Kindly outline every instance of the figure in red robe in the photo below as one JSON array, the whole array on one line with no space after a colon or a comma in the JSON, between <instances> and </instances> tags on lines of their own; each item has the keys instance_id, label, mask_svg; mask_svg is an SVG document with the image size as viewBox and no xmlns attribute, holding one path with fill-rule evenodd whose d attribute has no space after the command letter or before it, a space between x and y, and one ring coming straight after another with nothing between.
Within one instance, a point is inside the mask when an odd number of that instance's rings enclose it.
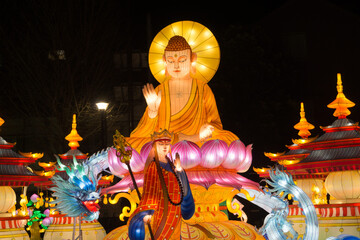
<instances>
[{"instance_id":1,"label":"figure in red robe","mask_svg":"<svg viewBox=\"0 0 360 240\"><path fill-rule=\"evenodd\" d=\"M153 148L148 157L144 170L145 171L144 178L143 193L138 207L129 219L128 235L131 240L141 240L145 239L145 228L150 226L154 239L181 239L181 226L182 218L186 220L193 216L195 209L194 201L189 184L186 173L180 164L180 157L177 155L174 162L171 160L170 147L172 136L167 130L160 132L155 132L152 136L153 144Z\"/></svg>"}]
</instances>

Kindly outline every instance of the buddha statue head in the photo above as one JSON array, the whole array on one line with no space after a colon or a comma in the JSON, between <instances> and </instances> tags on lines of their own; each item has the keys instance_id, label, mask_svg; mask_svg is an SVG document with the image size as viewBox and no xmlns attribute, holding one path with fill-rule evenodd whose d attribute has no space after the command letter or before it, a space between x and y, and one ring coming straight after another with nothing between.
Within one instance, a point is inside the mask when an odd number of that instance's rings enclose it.
<instances>
[{"instance_id":1,"label":"buddha statue head","mask_svg":"<svg viewBox=\"0 0 360 240\"><path fill-rule=\"evenodd\" d=\"M195 68L192 67L192 63L195 63L196 59L196 53L193 53L191 48L185 38L181 36L176 35L169 39L168 44L165 49L163 59L166 65L166 74L174 78L183 78L190 77L190 73L193 72Z\"/></svg>"}]
</instances>

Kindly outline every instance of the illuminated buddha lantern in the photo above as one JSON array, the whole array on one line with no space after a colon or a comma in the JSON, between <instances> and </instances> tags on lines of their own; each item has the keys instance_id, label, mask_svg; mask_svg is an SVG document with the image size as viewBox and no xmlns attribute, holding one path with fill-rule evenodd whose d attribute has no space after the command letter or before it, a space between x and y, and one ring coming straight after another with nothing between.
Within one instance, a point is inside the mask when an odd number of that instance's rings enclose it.
<instances>
[{"instance_id":1,"label":"illuminated buddha lantern","mask_svg":"<svg viewBox=\"0 0 360 240\"><path fill-rule=\"evenodd\" d=\"M133 148L139 151L144 144L151 141L151 134L155 131L162 129L167 129L175 134L173 144L183 140L187 140L195 143L201 146L206 140L217 139L224 140L228 145L239 137L228 131L223 130L214 95L207 83L204 79L196 78L197 64L197 53L193 51L187 40L182 36L176 34L169 38L168 42L162 53L162 65L164 76L161 81L154 75L160 83L155 89L151 84L144 85L143 92L147 105L145 112L138 125L127 140ZM150 55L152 50L150 47Z\"/></svg>"}]
</instances>

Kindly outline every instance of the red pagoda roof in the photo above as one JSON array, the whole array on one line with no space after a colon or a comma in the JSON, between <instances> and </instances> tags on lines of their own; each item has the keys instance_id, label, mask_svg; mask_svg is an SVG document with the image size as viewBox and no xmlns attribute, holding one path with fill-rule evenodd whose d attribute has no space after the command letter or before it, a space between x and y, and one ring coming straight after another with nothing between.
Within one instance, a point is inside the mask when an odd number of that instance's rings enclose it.
<instances>
[{"instance_id":1,"label":"red pagoda roof","mask_svg":"<svg viewBox=\"0 0 360 240\"><path fill-rule=\"evenodd\" d=\"M338 93L336 99L327 107L335 109L334 116L338 118L330 125L325 127L321 127L324 133L319 137L309 139L307 138L310 134L309 130L312 125L308 123L305 118L304 106L301 103L300 122L293 128L300 129L299 135L303 138L294 140L292 145L286 146L290 151L280 154L265 153L271 160L285 166L289 172L293 175L294 179L311 178L320 178L324 179L331 172L337 171L360 170L360 128L357 123L347 118L350 113L349 108L356 105L346 98L343 92L342 82L340 73L338 76L337 89ZM263 169L253 169L258 173L260 177L268 177L268 172Z\"/></svg>"}]
</instances>

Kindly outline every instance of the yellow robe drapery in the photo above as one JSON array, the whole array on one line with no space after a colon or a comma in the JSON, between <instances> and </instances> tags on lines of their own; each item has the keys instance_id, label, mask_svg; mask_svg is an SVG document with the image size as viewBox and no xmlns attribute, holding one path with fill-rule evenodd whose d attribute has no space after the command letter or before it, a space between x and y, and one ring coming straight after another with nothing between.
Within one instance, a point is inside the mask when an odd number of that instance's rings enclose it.
<instances>
[{"instance_id":1,"label":"yellow robe drapery","mask_svg":"<svg viewBox=\"0 0 360 240\"><path fill-rule=\"evenodd\" d=\"M161 89L161 101L157 117L151 119L148 115L148 108L146 108L145 112L138 125L127 140L136 151L140 152L142 146L151 140L151 135L154 131L158 131L161 129L167 129L171 132L175 133L175 137L173 144L178 141L177 134L182 133L188 135L192 135L199 134L199 131L202 125L206 123L211 124L215 129L210 139L217 139L224 140L228 145L233 141L239 139L236 135L228 131L224 130L221 121L218 111L214 95L207 84L199 80L193 79L192 84L191 93L188 101L182 110L172 116L170 111L171 105L170 101L169 80L168 79L154 89L158 93ZM197 141L197 143L200 147L203 143Z\"/></svg>"}]
</instances>

